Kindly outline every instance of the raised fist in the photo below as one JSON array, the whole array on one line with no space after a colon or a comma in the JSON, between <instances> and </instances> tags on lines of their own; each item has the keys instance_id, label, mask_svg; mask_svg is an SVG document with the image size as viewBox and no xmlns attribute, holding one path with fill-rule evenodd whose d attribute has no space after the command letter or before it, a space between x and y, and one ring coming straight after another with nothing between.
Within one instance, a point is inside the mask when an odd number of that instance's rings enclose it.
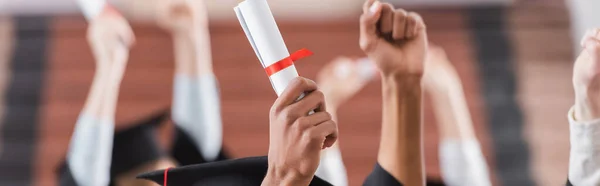
<instances>
[{"instance_id":1,"label":"raised fist","mask_svg":"<svg viewBox=\"0 0 600 186\"><path fill-rule=\"evenodd\" d=\"M575 111L575 118L582 121L596 119L600 118L600 29L596 28L587 31L587 32L581 41L581 44L584 49L577 58L574 65L573 80L574 90L575 88L576 103L574 107Z\"/></svg>"},{"instance_id":2,"label":"raised fist","mask_svg":"<svg viewBox=\"0 0 600 186\"><path fill-rule=\"evenodd\" d=\"M88 29L87 38L96 59L98 65L102 65L105 63L110 63L116 61L124 61L114 58L117 57L122 58L124 52L127 53L129 48L133 45L135 38L132 29L129 24L123 16L115 10L111 8L107 8L100 16L91 20Z\"/></svg>"},{"instance_id":3,"label":"raised fist","mask_svg":"<svg viewBox=\"0 0 600 186\"><path fill-rule=\"evenodd\" d=\"M195 31L195 29L202 28L206 28L208 25L208 17L205 5L203 0L159 0L157 4L158 15L157 18L158 25L164 28L173 32L182 33L190 33Z\"/></svg>"},{"instance_id":4,"label":"raised fist","mask_svg":"<svg viewBox=\"0 0 600 186\"><path fill-rule=\"evenodd\" d=\"M367 0L363 6L363 13L360 18L360 47L378 66L383 75L411 75L422 76L423 72L423 65L426 57L427 43L426 27L421 17L416 13L412 12L408 12L402 9L395 9L392 5L374 0Z\"/></svg>"}]
</instances>

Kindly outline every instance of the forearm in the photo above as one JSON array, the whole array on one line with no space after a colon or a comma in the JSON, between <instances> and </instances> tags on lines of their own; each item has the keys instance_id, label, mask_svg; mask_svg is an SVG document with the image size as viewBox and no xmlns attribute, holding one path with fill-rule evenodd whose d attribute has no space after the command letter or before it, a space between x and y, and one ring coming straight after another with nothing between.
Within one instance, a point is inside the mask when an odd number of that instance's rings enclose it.
<instances>
[{"instance_id":1,"label":"forearm","mask_svg":"<svg viewBox=\"0 0 600 186\"><path fill-rule=\"evenodd\" d=\"M212 59L210 45L210 37L208 28L197 28L190 32L174 33L173 34L176 63L176 74L180 74L190 76L199 76L209 74L213 74L212 63Z\"/></svg>"},{"instance_id":2,"label":"forearm","mask_svg":"<svg viewBox=\"0 0 600 186\"><path fill-rule=\"evenodd\" d=\"M210 43L208 39L208 30L194 29L199 31L187 33L174 33L176 60L176 70L174 83L173 104L173 119L177 125L193 137L195 142L205 159L209 161L215 160L218 156L222 147L222 125L220 105L220 98L217 80L212 70L212 63L210 53Z\"/></svg>"},{"instance_id":3,"label":"forearm","mask_svg":"<svg viewBox=\"0 0 600 186\"><path fill-rule=\"evenodd\" d=\"M110 62L102 61L98 61L96 67L94 76L90 90L88 94L81 114L92 116L98 118L102 118L104 117L102 113L102 107L108 86L109 85L110 69Z\"/></svg>"},{"instance_id":4,"label":"forearm","mask_svg":"<svg viewBox=\"0 0 600 186\"><path fill-rule=\"evenodd\" d=\"M430 93L432 97L435 116L436 116L442 139L461 140L471 140L476 139L473 129L473 123L471 117L461 84L457 82L457 84L448 85L447 91L442 92L433 90Z\"/></svg>"},{"instance_id":5,"label":"forearm","mask_svg":"<svg viewBox=\"0 0 600 186\"><path fill-rule=\"evenodd\" d=\"M383 106L382 128L380 146L378 156L378 160L382 167L398 180L408 186L423 185L424 181L422 154L421 120L422 116L421 109L422 102L421 101L422 93L420 81L421 76L382 76Z\"/></svg>"}]
</instances>

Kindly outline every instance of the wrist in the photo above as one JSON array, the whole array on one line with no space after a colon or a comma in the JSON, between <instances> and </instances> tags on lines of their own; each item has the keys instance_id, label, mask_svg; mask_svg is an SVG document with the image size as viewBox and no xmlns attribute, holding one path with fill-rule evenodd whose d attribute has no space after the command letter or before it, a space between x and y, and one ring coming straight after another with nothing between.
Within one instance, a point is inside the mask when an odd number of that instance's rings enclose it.
<instances>
[{"instance_id":1,"label":"wrist","mask_svg":"<svg viewBox=\"0 0 600 186\"><path fill-rule=\"evenodd\" d=\"M420 75L400 74L402 75L390 75L382 74L382 84L384 92L384 97L386 93L391 93L396 92L394 93L405 92L413 92L417 89L419 94L421 93L421 82L422 76Z\"/></svg>"},{"instance_id":2,"label":"wrist","mask_svg":"<svg viewBox=\"0 0 600 186\"><path fill-rule=\"evenodd\" d=\"M579 121L587 121L596 119L600 118L600 88L595 86L594 87L594 83L589 83L592 85L583 86L585 85L575 85L575 96L574 115L575 119Z\"/></svg>"},{"instance_id":3,"label":"wrist","mask_svg":"<svg viewBox=\"0 0 600 186\"><path fill-rule=\"evenodd\" d=\"M292 171L283 171L276 168L270 166L268 169L267 174L265 177L261 186L305 186L309 185L311 180L312 180L312 177L304 177L299 174L291 172Z\"/></svg>"}]
</instances>

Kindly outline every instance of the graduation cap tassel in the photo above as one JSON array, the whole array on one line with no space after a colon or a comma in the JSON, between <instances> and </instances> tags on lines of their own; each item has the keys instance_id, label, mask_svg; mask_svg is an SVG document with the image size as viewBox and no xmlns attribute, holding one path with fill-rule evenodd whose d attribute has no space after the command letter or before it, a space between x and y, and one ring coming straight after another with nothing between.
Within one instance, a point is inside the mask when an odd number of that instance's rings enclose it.
<instances>
[{"instance_id":1,"label":"graduation cap tassel","mask_svg":"<svg viewBox=\"0 0 600 186\"><path fill-rule=\"evenodd\" d=\"M168 181L167 180L168 175L167 177L167 175L169 170L171 167L167 168L164 170L164 184L162 185L167 186Z\"/></svg>"}]
</instances>

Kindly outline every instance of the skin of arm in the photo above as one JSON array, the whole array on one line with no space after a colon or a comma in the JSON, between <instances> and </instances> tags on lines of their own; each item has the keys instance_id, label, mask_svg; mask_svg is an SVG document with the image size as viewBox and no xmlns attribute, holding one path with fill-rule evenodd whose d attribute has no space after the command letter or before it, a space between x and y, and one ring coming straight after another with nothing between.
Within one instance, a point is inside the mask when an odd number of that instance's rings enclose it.
<instances>
[{"instance_id":1,"label":"skin of arm","mask_svg":"<svg viewBox=\"0 0 600 186\"><path fill-rule=\"evenodd\" d=\"M600 29L591 29L585 35L581 42L584 49L580 54L575 63L573 75L573 84L575 92L575 103L572 109L572 113L569 113L570 129L570 141L571 145L570 154L568 179L574 185L598 185L600 182L600 160L597 155L600 150L600 146L597 142L600 137L598 134L599 128L598 119L600 119Z\"/></svg>"},{"instance_id":2,"label":"skin of arm","mask_svg":"<svg viewBox=\"0 0 600 186\"><path fill-rule=\"evenodd\" d=\"M440 152L440 162L444 179L447 184L452 186L457 185L472 185L487 186L491 185L488 173L488 168L473 130L473 125L461 82L455 69L448 59L443 49L439 47L430 46L423 83L426 91L430 94L433 100L433 106L438 123L441 135Z\"/></svg>"},{"instance_id":3,"label":"skin of arm","mask_svg":"<svg viewBox=\"0 0 600 186\"><path fill-rule=\"evenodd\" d=\"M398 9L394 9L392 5L373 0L367 0L363 7L363 14L360 19L360 46L370 59L376 63L381 74L383 101L382 128L380 144L378 155L378 162L384 170L388 172L399 181L408 186L419 186L424 184L424 173L422 151L422 93L421 82L428 43L425 25L421 17L416 13Z\"/></svg>"}]
</instances>

